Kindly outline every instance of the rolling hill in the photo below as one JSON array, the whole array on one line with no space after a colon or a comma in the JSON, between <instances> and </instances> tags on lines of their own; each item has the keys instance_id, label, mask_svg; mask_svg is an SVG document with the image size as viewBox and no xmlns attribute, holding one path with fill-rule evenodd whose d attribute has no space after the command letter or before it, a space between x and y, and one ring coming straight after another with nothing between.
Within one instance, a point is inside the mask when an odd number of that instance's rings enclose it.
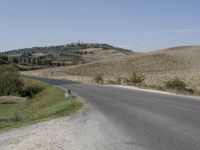
<instances>
[{"instance_id":1,"label":"rolling hill","mask_svg":"<svg viewBox=\"0 0 200 150\"><path fill-rule=\"evenodd\" d=\"M88 57L89 60L96 60L94 61L89 61L88 63L71 66L58 67L27 72L24 74L31 75L35 75L47 77L60 78L70 79L75 80L87 82L91 81L95 75L99 74L103 74L106 80L111 79L118 77L126 77L130 74L134 72L141 73L145 75L145 84L149 86L162 86L165 81L178 77L185 81L190 88L200 89L200 46L182 46L180 47L175 47L156 51L145 53L130 53L126 54L117 52L104 52L104 59L101 58L102 52L92 56Z\"/></svg>"},{"instance_id":2,"label":"rolling hill","mask_svg":"<svg viewBox=\"0 0 200 150\"><path fill-rule=\"evenodd\" d=\"M14 63L22 65L36 65L57 66L62 66L60 65L67 66L81 64L97 61L111 58L114 56L119 56L127 54L132 53L132 51L112 46L107 44L91 43L73 43L69 44L56 46L38 47L19 49L18 49L5 52L0 55L0 59L1 61L1 56L5 56L8 58L6 59L3 57L5 59L5 63Z\"/></svg>"}]
</instances>

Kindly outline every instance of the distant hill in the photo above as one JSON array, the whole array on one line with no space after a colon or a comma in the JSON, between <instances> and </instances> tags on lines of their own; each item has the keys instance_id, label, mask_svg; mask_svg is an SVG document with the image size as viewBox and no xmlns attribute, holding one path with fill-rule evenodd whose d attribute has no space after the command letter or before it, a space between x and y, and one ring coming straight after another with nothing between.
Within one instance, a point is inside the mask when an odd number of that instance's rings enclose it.
<instances>
[{"instance_id":1,"label":"distant hill","mask_svg":"<svg viewBox=\"0 0 200 150\"><path fill-rule=\"evenodd\" d=\"M108 44L90 43L72 43L70 44L56 46L38 47L19 49L18 49L5 52L1 55L7 56L9 61L9 62L13 63L29 65L31 64L34 65L74 65L79 64L86 63L98 60L103 60L107 58L116 54L120 54L125 55L131 53L132 53L132 51L112 46Z\"/></svg>"},{"instance_id":2,"label":"distant hill","mask_svg":"<svg viewBox=\"0 0 200 150\"><path fill-rule=\"evenodd\" d=\"M6 52L4 52L8 55L19 54L23 54L25 52L34 53L38 53L42 52L45 53L49 53L53 52L54 53L69 52L85 49L92 48L102 48L104 50L111 49L115 49L122 52L130 52L130 50L125 49L117 47L115 47L111 45L107 44L95 43L70 43L70 44L55 46L38 47L26 48L20 49L10 50Z\"/></svg>"},{"instance_id":3,"label":"distant hill","mask_svg":"<svg viewBox=\"0 0 200 150\"><path fill-rule=\"evenodd\" d=\"M29 72L29 74L33 74L43 76L49 76L50 72L53 74L51 77L59 78L60 77L69 79L73 79L87 81L91 81L94 76L99 73L104 75L104 79L114 79L117 77L126 77L133 72L141 73L146 75L145 84L150 85L154 85L159 86L163 85L165 81L175 78L176 76L182 79L190 86L194 88L200 89L200 46L184 46L180 47L175 47L162 50L144 53L134 53L126 55L118 55L118 57L109 57L109 59L105 59L101 61L97 61L79 65L66 67L54 68L35 71Z\"/></svg>"}]
</instances>

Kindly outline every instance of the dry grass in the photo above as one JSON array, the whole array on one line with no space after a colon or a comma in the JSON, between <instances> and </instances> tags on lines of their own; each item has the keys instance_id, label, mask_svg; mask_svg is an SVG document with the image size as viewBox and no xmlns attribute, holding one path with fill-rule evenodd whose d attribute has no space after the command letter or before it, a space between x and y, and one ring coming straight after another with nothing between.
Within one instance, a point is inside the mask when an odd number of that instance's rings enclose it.
<instances>
[{"instance_id":1,"label":"dry grass","mask_svg":"<svg viewBox=\"0 0 200 150\"><path fill-rule=\"evenodd\" d=\"M25 102L27 98L20 97L14 96L0 96L0 104L9 104L18 103Z\"/></svg>"},{"instance_id":2,"label":"dry grass","mask_svg":"<svg viewBox=\"0 0 200 150\"><path fill-rule=\"evenodd\" d=\"M98 48L94 49L90 48L89 49L85 49L80 51L88 52L92 52L94 53L89 53L85 54L82 56L84 61L87 62L93 62L104 61L114 59L126 58L127 56L127 54L121 52L115 49L112 49L102 50L102 48Z\"/></svg>"},{"instance_id":3,"label":"dry grass","mask_svg":"<svg viewBox=\"0 0 200 150\"><path fill-rule=\"evenodd\" d=\"M64 79L69 79L79 81L87 82L91 81L94 76L98 74L103 74L105 79L109 80L113 80L117 77L127 77L131 73L135 72L145 74L145 84L149 86L163 86L165 81L172 79L175 77L177 77L186 82L186 83L190 88L194 88L200 90L200 46L184 46L182 47L178 47L172 48L146 53L134 53L129 55L113 51L97 51L87 59L91 61L91 63L89 63L75 66L54 68L26 72L27 75L37 75L46 77L50 77Z\"/></svg>"}]
</instances>

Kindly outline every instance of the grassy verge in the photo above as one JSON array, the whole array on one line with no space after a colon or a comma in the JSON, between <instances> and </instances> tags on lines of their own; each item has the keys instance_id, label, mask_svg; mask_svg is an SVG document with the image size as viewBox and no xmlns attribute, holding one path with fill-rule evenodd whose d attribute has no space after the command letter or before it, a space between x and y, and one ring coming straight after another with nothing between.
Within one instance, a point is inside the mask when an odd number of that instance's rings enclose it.
<instances>
[{"instance_id":1,"label":"grassy verge","mask_svg":"<svg viewBox=\"0 0 200 150\"><path fill-rule=\"evenodd\" d=\"M18 127L27 124L40 121L48 118L60 116L69 115L73 113L82 107L82 102L78 101L76 97L72 98L65 98L64 95L64 91L55 87L36 81L32 81L32 80L29 82L34 82L34 84L37 84L43 87L44 87L42 91L31 98L27 98L13 97L8 96L0 97L0 130L3 130L8 129L14 127Z\"/></svg>"}]
</instances>

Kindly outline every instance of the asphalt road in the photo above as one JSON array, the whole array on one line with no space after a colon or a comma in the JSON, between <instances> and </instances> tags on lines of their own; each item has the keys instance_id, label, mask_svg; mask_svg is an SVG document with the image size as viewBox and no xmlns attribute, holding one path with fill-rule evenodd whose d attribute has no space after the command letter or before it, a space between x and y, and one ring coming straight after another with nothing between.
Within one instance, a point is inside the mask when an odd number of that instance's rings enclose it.
<instances>
[{"instance_id":1,"label":"asphalt road","mask_svg":"<svg viewBox=\"0 0 200 150\"><path fill-rule=\"evenodd\" d=\"M72 89L72 92L85 99L92 107L96 109L109 119L112 123L116 125L120 130L124 134L129 138L129 142L125 144L136 145L142 149L155 150L200 150L200 98L195 98L189 97L179 96L149 92L127 89L116 87L96 85L85 84L81 84L73 82L61 80L50 79L36 78L39 80L68 89ZM121 135L121 133L115 135ZM115 140L114 138L111 140Z\"/></svg>"}]
</instances>

